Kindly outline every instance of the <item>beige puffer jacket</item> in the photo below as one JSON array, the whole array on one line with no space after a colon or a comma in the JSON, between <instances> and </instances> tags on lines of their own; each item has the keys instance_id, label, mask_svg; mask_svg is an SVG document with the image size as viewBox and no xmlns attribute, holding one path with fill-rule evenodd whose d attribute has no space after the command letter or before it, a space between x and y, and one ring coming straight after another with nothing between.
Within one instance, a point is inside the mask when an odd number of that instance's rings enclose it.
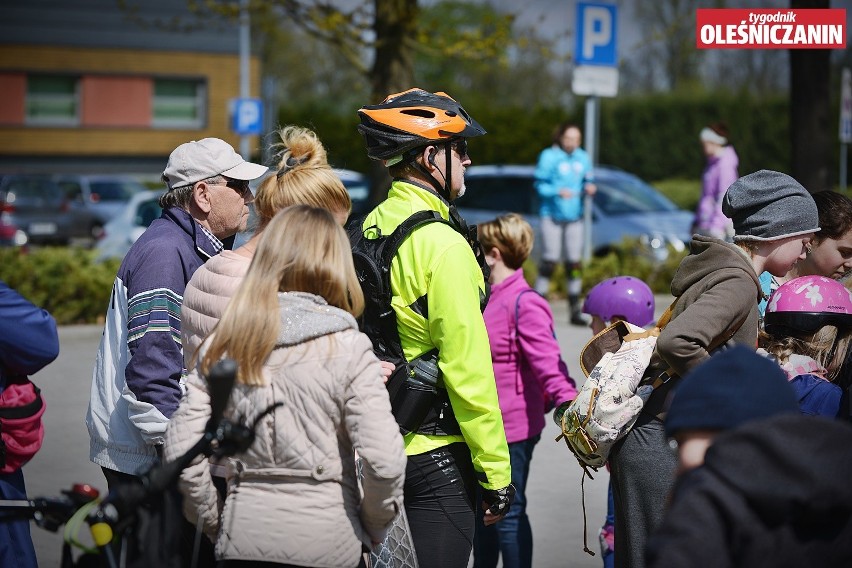
<instances>
[{"instance_id":1,"label":"beige puffer jacket","mask_svg":"<svg viewBox=\"0 0 852 568\"><path fill-rule=\"evenodd\" d=\"M265 387L235 386L225 416L250 422L272 404L284 403L259 422L254 443L247 452L228 460L228 496L222 509L205 460L197 460L183 472L180 483L185 513L190 520L201 519L205 533L217 542L217 557L321 567L357 566L363 545L382 539L401 503L406 462L402 438L391 412L389 401L371 345L348 313L330 306L317 296L301 293L281 293L280 298L282 326L277 345L264 366ZM165 460L173 460L192 446L202 435L209 413L209 397L204 379L194 371L189 375L187 395L173 416L166 434ZM362 460L363 499L356 479L355 451Z\"/></svg>"},{"instance_id":2,"label":"beige puffer jacket","mask_svg":"<svg viewBox=\"0 0 852 568\"><path fill-rule=\"evenodd\" d=\"M252 260L232 250L224 250L211 258L193 274L186 287L181 308L181 340L186 368L191 369L193 355L203 341L211 332L222 316L228 304L243 280Z\"/></svg>"}]
</instances>

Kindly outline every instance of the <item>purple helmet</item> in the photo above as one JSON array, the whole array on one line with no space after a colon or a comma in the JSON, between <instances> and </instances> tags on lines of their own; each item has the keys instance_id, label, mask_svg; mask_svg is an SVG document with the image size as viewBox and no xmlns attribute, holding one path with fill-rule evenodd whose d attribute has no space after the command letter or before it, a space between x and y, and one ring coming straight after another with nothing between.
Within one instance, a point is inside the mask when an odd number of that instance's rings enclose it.
<instances>
[{"instance_id":1,"label":"purple helmet","mask_svg":"<svg viewBox=\"0 0 852 568\"><path fill-rule=\"evenodd\" d=\"M609 322L616 316L620 316L630 323L639 326L645 326L654 321L655 301L653 293L647 284L640 279L629 276L621 276L607 279L599 283L590 290L586 297L582 311L587 314L599 317L603 320Z\"/></svg>"},{"instance_id":2,"label":"purple helmet","mask_svg":"<svg viewBox=\"0 0 852 568\"><path fill-rule=\"evenodd\" d=\"M824 326L829 325L845 328L852 327L852 294L838 281L822 276L803 276L786 282L773 292L766 309L764 320L764 327L767 332L774 335L783 334L787 332L814 333Z\"/></svg>"}]
</instances>

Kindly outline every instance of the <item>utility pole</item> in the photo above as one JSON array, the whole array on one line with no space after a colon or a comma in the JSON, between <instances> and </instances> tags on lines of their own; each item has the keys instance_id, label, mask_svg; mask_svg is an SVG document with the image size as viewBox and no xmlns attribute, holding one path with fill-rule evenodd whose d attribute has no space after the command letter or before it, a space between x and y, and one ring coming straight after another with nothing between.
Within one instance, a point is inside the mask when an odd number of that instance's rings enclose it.
<instances>
[{"instance_id":1,"label":"utility pole","mask_svg":"<svg viewBox=\"0 0 852 568\"><path fill-rule=\"evenodd\" d=\"M249 84L250 72L250 19L248 8L249 0L240 0L240 32L239 39L240 61L240 98L244 100L250 96L250 88ZM250 151L250 143L248 134L241 135L240 152L244 159L248 160L251 158Z\"/></svg>"}]
</instances>

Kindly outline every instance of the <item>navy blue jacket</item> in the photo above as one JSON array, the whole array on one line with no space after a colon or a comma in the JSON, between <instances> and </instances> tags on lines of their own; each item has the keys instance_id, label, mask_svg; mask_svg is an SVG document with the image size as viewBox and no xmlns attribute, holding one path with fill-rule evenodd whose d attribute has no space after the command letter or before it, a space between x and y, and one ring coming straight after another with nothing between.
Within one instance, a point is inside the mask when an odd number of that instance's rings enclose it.
<instances>
[{"instance_id":1,"label":"navy blue jacket","mask_svg":"<svg viewBox=\"0 0 852 568\"><path fill-rule=\"evenodd\" d=\"M90 435L90 460L106 468L134 475L140 474L158 461L155 447L162 444L169 419L178 406L183 392L184 363L181 342L180 312L186 285L195 271L220 249L185 210L174 207L165 210L131 247L118 270L106 316L105 331L96 357L87 423Z\"/></svg>"},{"instance_id":2,"label":"navy blue jacket","mask_svg":"<svg viewBox=\"0 0 852 568\"><path fill-rule=\"evenodd\" d=\"M55 320L47 311L34 305L2 281L0 281L0 375L3 379L0 390L5 386L5 377L12 375L32 375L54 360L59 355L59 341Z\"/></svg>"}]
</instances>

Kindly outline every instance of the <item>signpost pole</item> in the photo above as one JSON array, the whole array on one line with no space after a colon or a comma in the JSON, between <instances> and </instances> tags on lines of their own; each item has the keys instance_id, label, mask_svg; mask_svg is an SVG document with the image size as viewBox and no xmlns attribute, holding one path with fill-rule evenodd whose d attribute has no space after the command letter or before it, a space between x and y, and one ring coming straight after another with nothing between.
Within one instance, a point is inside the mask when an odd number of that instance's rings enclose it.
<instances>
[{"instance_id":1,"label":"signpost pole","mask_svg":"<svg viewBox=\"0 0 852 568\"><path fill-rule=\"evenodd\" d=\"M239 41L240 63L240 99L247 99L250 95L249 89L250 41L250 28L249 23L248 0L241 0L240 5L240 28ZM251 159L250 152L250 143L248 135L242 134L240 144L240 154L247 160Z\"/></svg>"},{"instance_id":2,"label":"signpost pole","mask_svg":"<svg viewBox=\"0 0 852 568\"><path fill-rule=\"evenodd\" d=\"M598 131L599 117L598 110L599 102L597 96L590 96L586 98L585 107L585 139L584 146L592 161L593 167L597 165ZM593 196L584 193L583 200L584 222L583 226L584 234L583 259L586 263L591 259L592 253L592 208Z\"/></svg>"},{"instance_id":3,"label":"signpost pole","mask_svg":"<svg viewBox=\"0 0 852 568\"><path fill-rule=\"evenodd\" d=\"M585 114L584 147L590 158L593 168L597 165L599 152L599 97L605 96L612 97L616 96L618 88L617 45L617 8L615 4L602 2L578 2L576 23L577 31L577 39L574 58L575 64L572 80L572 89L575 95L587 96L585 104ZM583 259L586 263L592 258L592 236L593 196L583 195Z\"/></svg>"}]
</instances>

